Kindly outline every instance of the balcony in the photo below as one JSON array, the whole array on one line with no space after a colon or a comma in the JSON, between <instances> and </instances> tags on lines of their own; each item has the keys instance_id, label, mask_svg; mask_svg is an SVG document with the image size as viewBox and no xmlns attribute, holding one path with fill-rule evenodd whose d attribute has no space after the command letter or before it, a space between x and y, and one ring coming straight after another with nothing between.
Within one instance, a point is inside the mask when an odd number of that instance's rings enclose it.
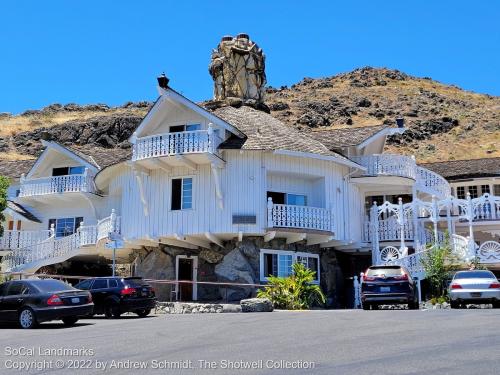
<instances>
[{"instance_id":1,"label":"balcony","mask_svg":"<svg viewBox=\"0 0 500 375\"><path fill-rule=\"evenodd\" d=\"M222 140L210 126L207 130L201 130L178 132L174 132L138 138L133 146L133 153L132 160L138 162L145 161L144 165L148 166L148 160L159 158L170 166L182 165L182 160L181 156L184 156L188 161L201 164L210 162L210 155L217 155L217 149ZM169 158L172 156L177 156L177 158Z\"/></svg>"},{"instance_id":2,"label":"balcony","mask_svg":"<svg viewBox=\"0 0 500 375\"><path fill-rule=\"evenodd\" d=\"M333 232L333 225L332 214L330 210L324 208L281 204L273 204L271 197L268 200L268 228L283 228L300 229L315 230Z\"/></svg>"},{"instance_id":3,"label":"balcony","mask_svg":"<svg viewBox=\"0 0 500 375\"><path fill-rule=\"evenodd\" d=\"M51 230L27 231L5 230L2 237L0 237L0 250L11 250L22 249L34 246L34 245L47 239L51 236Z\"/></svg>"},{"instance_id":4,"label":"balcony","mask_svg":"<svg viewBox=\"0 0 500 375\"><path fill-rule=\"evenodd\" d=\"M95 193L95 187L92 176L86 172L85 174L57 176L42 178L27 179L23 177L21 179L21 183L19 197L23 198L28 197L45 196L53 194L72 193L76 192L83 193Z\"/></svg>"},{"instance_id":5,"label":"balcony","mask_svg":"<svg viewBox=\"0 0 500 375\"><path fill-rule=\"evenodd\" d=\"M399 241L401 240L401 229L395 218L391 218L378 221L378 240L382 242ZM417 230L418 237L421 244L434 243L434 232L427 228L422 228ZM411 218L405 220L403 233L404 233L404 241L412 241L415 239L414 226ZM370 221L364 221L362 238L364 242L371 242L372 240ZM445 233L441 231L438 231L438 242L442 243L445 239Z\"/></svg>"},{"instance_id":6,"label":"balcony","mask_svg":"<svg viewBox=\"0 0 500 375\"><path fill-rule=\"evenodd\" d=\"M368 169L359 177L374 177L387 176L408 178L414 180L417 190L422 191L440 198L448 197L451 193L450 187L447 181L441 176L425 168L418 166L413 157L398 155L383 154L379 155L359 156L352 157L352 160Z\"/></svg>"}]
</instances>

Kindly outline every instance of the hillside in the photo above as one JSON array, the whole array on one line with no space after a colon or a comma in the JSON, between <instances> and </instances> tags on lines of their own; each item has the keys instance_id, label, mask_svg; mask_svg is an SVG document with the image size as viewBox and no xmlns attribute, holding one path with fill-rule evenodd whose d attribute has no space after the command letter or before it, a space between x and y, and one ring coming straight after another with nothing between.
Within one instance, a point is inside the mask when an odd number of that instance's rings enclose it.
<instances>
[{"instance_id":1,"label":"hillside","mask_svg":"<svg viewBox=\"0 0 500 375\"><path fill-rule=\"evenodd\" d=\"M388 152L415 154L420 162L500 156L500 98L466 91L455 86L445 85L428 78L413 77L396 70L366 67L331 77L316 79L306 78L291 87L268 88L266 101L273 115L288 124L306 131L312 131L316 129L354 127L386 123L393 124L396 117L404 117L408 130L404 135L391 138L386 146ZM31 110L16 116L0 112L0 160L19 160L35 157L41 149L40 139L43 132L49 131L54 139L66 145L81 145L90 144L107 148L119 147L124 148L130 147L127 140L152 103L140 102L111 108L103 104L81 106L74 104L63 105L55 104L39 110Z\"/></svg>"}]
</instances>

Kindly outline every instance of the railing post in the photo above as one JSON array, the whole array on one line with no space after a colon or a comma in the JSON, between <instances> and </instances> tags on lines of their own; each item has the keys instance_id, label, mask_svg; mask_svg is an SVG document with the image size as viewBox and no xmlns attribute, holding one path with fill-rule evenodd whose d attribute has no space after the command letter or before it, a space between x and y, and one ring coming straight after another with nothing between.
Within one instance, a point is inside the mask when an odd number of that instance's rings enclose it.
<instances>
[{"instance_id":1,"label":"railing post","mask_svg":"<svg viewBox=\"0 0 500 375\"><path fill-rule=\"evenodd\" d=\"M116 216L115 209L113 209L111 210L110 221L110 231L111 233L115 233L116 231L116 226L117 228L116 222L117 218Z\"/></svg>"},{"instance_id":2,"label":"railing post","mask_svg":"<svg viewBox=\"0 0 500 375\"><path fill-rule=\"evenodd\" d=\"M214 131L212 122L208 124L207 134L208 136L208 151L211 153L215 153L215 152Z\"/></svg>"},{"instance_id":3,"label":"railing post","mask_svg":"<svg viewBox=\"0 0 500 375\"><path fill-rule=\"evenodd\" d=\"M271 228L273 227L273 204L272 197L268 197L267 204L267 215L268 227Z\"/></svg>"},{"instance_id":4,"label":"railing post","mask_svg":"<svg viewBox=\"0 0 500 375\"><path fill-rule=\"evenodd\" d=\"M377 266L378 263L379 241L379 231L378 214L378 210L377 203L375 200L370 212L370 225L372 241L372 263Z\"/></svg>"},{"instance_id":5,"label":"railing post","mask_svg":"<svg viewBox=\"0 0 500 375\"><path fill-rule=\"evenodd\" d=\"M355 275L353 278L354 297L354 308L357 309L359 308L360 294L360 285L358 279L359 278Z\"/></svg>"},{"instance_id":6,"label":"railing post","mask_svg":"<svg viewBox=\"0 0 500 375\"><path fill-rule=\"evenodd\" d=\"M466 196L467 201L467 205L469 230L469 237L472 242L475 242L474 239L473 225L474 213L472 200L469 192L467 192L467 198Z\"/></svg>"},{"instance_id":7,"label":"railing post","mask_svg":"<svg viewBox=\"0 0 500 375\"><path fill-rule=\"evenodd\" d=\"M400 243L401 245L400 252L404 257L406 245L405 244L405 224L404 209L401 196L398 199L398 223L400 227Z\"/></svg>"},{"instance_id":8,"label":"railing post","mask_svg":"<svg viewBox=\"0 0 500 375\"><path fill-rule=\"evenodd\" d=\"M434 235L434 243L436 247L438 244L438 221L439 213L436 196L434 194L432 197L432 206L431 219L433 223Z\"/></svg>"}]
</instances>

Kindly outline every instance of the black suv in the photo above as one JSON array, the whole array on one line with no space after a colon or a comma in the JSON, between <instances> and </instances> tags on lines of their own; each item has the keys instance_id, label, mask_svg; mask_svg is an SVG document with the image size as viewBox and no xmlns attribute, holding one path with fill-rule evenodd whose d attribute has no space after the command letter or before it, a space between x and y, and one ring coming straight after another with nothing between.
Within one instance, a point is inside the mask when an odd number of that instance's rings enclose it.
<instances>
[{"instance_id":1,"label":"black suv","mask_svg":"<svg viewBox=\"0 0 500 375\"><path fill-rule=\"evenodd\" d=\"M122 314L128 312L136 313L140 317L146 317L156 305L156 299L154 289L139 277L128 277L124 278L118 277L101 277L99 278L87 279L78 283L75 287L82 290L87 290L91 292L94 305L94 314L103 314L108 318L114 317L117 318Z\"/></svg>"},{"instance_id":2,"label":"black suv","mask_svg":"<svg viewBox=\"0 0 500 375\"><path fill-rule=\"evenodd\" d=\"M367 310L371 309L378 309L379 305L396 304L408 304L409 309L419 309L417 285L411 277L410 273L403 267L399 266L372 266L367 269L363 277L361 284L361 298L363 309Z\"/></svg>"}]
</instances>

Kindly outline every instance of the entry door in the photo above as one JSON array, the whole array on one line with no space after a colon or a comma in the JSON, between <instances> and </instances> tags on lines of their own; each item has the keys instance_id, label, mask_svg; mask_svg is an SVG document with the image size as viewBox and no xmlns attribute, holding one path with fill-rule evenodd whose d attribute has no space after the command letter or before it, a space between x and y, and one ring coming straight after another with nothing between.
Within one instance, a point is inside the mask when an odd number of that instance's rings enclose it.
<instances>
[{"instance_id":1,"label":"entry door","mask_svg":"<svg viewBox=\"0 0 500 375\"><path fill-rule=\"evenodd\" d=\"M197 281L197 275L198 257L194 256L189 257L184 255L179 255L176 259L176 281ZM184 301L197 300L197 285L189 283L179 283L176 290L177 292L177 299L180 301Z\"/></svg>"}]
</instances>

